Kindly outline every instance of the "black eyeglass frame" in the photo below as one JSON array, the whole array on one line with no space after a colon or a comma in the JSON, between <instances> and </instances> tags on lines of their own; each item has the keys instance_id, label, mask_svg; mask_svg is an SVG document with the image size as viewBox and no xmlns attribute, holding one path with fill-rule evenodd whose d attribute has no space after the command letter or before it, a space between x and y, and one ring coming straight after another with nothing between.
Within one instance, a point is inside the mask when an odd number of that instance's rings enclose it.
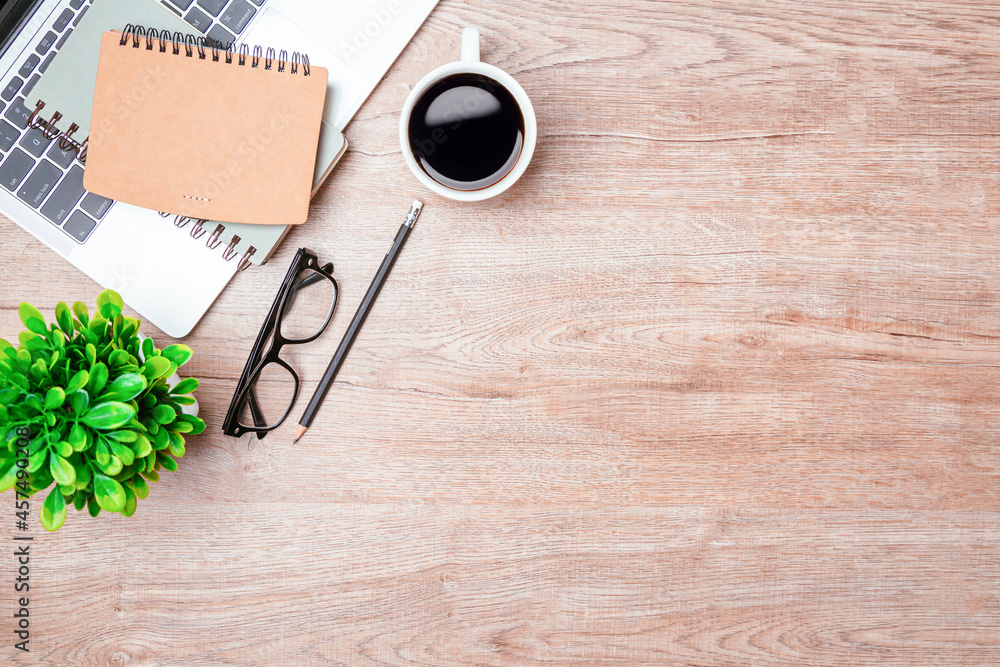
<instances>
[{"instance_id":1,"label":"black eyeglass frame","mask_svg":"<svg viewBox=\"0 0 1000 667\"><path fill-rule=\"evenodd\" d=\"M240 378L223 424L223 433L233 437L240 437L247 433L256 433L259 440L282 424L295 405L301 383L296 372L279 354L283 346L309 343L317 339L325 330L333 318L339 299L339 285L332 275L334 268L332 262L320 266L316 255L305 248L300 248L294 258L256 339ZM313 335L300 339L284 337L281 332L282 319L299 290L323 279L331 281L334 291L331 307L323 324ZM276 363L288 371L294 380L294 388L292 398L284 414L274 423L268 426L261 411L253 389L261 371L271 363ZM255 426L251 427L240 423L239 417L245 405L249 408ZM295 282L296 278L306 268L315 272L314 276ZM266 352L262 352L263 346L270 336L270 344Z\"/></svg>"}]
</instances>

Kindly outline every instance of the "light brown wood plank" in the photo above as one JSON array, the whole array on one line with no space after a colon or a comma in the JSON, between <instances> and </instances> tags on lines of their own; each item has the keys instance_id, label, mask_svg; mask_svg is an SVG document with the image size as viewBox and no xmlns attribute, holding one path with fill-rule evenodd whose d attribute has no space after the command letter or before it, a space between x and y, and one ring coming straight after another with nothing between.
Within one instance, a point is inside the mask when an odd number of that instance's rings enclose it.
<instances>
[{"instance_id":1,"label":"light brown wood plank","mask_svg":"<svg viewBox=\"0 0 1000 667\"><path fill-rule=\"evenodd\" d=\"M1000 4L993 2L762 2L621 0L442 2L347 130L352 148L315 200L308 223L292 232L272 263L239 275L189 337L206 430L130 519L75 514L55 536L33 528L32 655L16 653L9 632L0 649L3 664L83 665L1000 665L1000 583L995 565L1000 533L1000 156ZM428 69L457 57L462 26L481 26L483 58L513 73L532 98L539 121L539 147L523 180L501 198L473 205L449 202L422 191L400 159L397 115L410 89ZM292 423L263 440L225 438L218 430L246 356L294 250L305 245L336 264L342 306L321 340L286 355L311 393L414 196L427 207L309 435L292 446ZM93 302L100 289L10 221L0 223L0 337L16 338L21 299L50 313L59 300ZM0 558L0 608L12 611L13 558Z\"/></svg>"}]
</instances>

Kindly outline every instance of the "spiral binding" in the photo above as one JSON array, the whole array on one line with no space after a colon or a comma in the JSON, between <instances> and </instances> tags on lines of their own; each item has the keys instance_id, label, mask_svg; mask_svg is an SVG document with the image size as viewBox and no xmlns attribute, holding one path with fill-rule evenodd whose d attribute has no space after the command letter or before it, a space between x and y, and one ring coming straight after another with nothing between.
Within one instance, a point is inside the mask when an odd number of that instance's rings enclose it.
<instances>
[{"instance_id":1,"label":"spiral binding","mask_svg":"<svg viewBox=\"0 0 1000 667\"><path fill-rule=\"evenodd\" d=\"M169 48L171 55L180 55L182 51L185 57L207 60L211 52L211 61L246 66L249 58L251 67L258 69L262 62L265 70L272 70L277 63L277 72L297 74L301 65L304 76L311 76L310 60L305 53L293 52L290 59L287 50L282 49L276 53L274 48L269 47L265 50L259 46L249 47L245 44L239 45L238 51L232 42L223 48L218 41L205 37L144 27L128 23L120 36L119 45L125 47L131 42L131 47L167 53ZM56 110L48 120L40 116L46 102L39 100L28 119L28 125L39 130L49 140L59 139L59 147L66 152L74 151L78 161L85 164L89 137L80 142L73 138L73 134L81 128L74 122L66 131L61 131L55 126L64 116Z\"/></svg>"},{"instance_id":2,"label":"spiral binding","mask_svg":"<svg viewBox=\"0 0 1000 667\"><path fill-rule=\"evenodd\" d=\"M311 76L310 62L307 53L293 52L290 58L288 51L284 49L277 51L270 46L265 50L257 44L251 48L245 44L239 45L238 49L231 43L224 47L216 40L207 37L142 27L134 24L127 24L119 41L120 46L127 46L131 41L131 47L166 53L169 46L172 55L180 55L183 48L184 56L206 60L211 52L211 61L246 66L249 57L252 68L259 68L262 62L266 70L275 69L275 64L278 72L287 72L297 74L300 67L304 76Z\"/></svg>"},{"instance_id":3,"label":"spiral binding","mask_svg":"<svg viewBox=\"0 0 1000 667\"><path fill-rule=\"evenodd\" d=\"M210 222L206 219L197 219L179 215L174 215L174 224L178 229L183 229L190 223L194 223L189 232L190 236L194 239L200 239L207 231L203 224ZM221 245L221 237L225 230L225 225L218 223L215 229L206 241L206 246L213 251ZM238 235L234 235L222 253L223 258L227 261L234 259L238 252L236 248L242 239ZM244 271L252 265L251 257L255 255L257 249L250 245L238 262L239 270ZM164 218L170 218L171 214L159 210L158 215Z\"/></svg>"}]
</instances>

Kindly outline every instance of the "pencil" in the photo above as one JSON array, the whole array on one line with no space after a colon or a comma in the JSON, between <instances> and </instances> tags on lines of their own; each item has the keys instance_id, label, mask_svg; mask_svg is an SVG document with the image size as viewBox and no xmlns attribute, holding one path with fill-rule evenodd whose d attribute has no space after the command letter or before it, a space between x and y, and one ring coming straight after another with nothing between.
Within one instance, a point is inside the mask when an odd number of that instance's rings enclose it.
<instances>
[{"instance_id":1,"label":"pencil","mask_svg":"<svg viewBox=\"0 0 1000 667\"><path fill-rule=\"evenodd\" d=\"M415 200L398 232L390 249L384 258L335 353L301 418L293 444L297 443L309 429L319 408L332 385L342 365L386 280L422 209L422 203Z\"/></svg>"}]
</instances>

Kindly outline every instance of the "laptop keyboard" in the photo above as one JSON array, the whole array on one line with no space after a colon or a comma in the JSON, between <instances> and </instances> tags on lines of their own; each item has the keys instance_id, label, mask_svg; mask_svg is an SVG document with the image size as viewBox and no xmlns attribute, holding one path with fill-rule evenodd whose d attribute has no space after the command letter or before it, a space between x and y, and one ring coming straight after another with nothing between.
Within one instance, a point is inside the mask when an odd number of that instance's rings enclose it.
<instances>
[{"instance_id":1,"label":"laptop keyboard","mask_svg":"<svg viewBox=\"0 0 1000 667\"><path fill-rule=\"evenodd\" d=\"M59 138L50 141L38 128L28 128L28 120L34 107L25 99L89 7L92 0L70 0L68 7L56 15L52 25L39 31L41 36L33 49L26 50L24 63L0 85L0 185L80 244L85 242L110 210L115 201L86 191L83 186L84 167L76 159L76 150L65 151L59 147ZM225 46L234 41L266 0L167 0L165 5L184 17L192 26ZM58 124L61 130L64 123L71 123L72 119L64 119Z\"/></svg>"},{"instance_id":2,"label":"laptop keyboard","mask_svg":"<svg viewBox=\"0 0 1000 667\"><path fill-rule=\"evenodd\" d=\"M166 0L165 6L172 9L198 30L224 47L234 42L237 36L241 34L265 0Z\"/></svg>"}]
</instances>

